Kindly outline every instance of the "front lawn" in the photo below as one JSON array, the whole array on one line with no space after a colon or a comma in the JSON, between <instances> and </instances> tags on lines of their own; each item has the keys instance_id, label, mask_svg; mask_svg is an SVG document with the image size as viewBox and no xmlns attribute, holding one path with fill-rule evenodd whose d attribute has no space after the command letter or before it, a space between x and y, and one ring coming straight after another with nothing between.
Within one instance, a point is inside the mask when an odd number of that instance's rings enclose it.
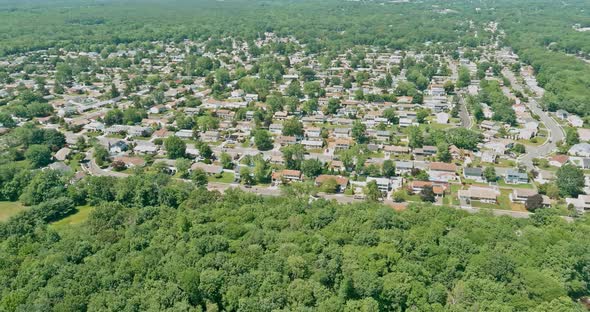
<instances>
[{"instance_id":1,"label":"front lawn","mask_svg":"<svg viewBox=\"0 0 590 312\"><path fill-rule=\"evenodd\" d=\"M222 177L210 176L209 175L208 180L209 182L224 183L228 183L226 184L233 183L235 180L235 176L233 173L229 172L223 172L221 176Z\"/></svg>"}]
</instances>

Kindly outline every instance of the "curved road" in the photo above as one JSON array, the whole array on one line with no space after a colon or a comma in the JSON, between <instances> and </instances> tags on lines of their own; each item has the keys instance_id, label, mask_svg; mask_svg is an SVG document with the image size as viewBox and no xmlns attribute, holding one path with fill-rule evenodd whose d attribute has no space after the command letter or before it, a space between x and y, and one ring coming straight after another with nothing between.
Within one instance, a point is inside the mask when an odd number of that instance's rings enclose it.
<instances>
[{"instance_id":1,"label":"curved road","mask_svg":"<svg viewBox=\"0 0 590 312\"><path fill-rule=\"evenodd\" d=\"M555 151L557 147L556 142L561 141L566 137L564 131L560 124L546 112L542 110L537 101L539 97L531 97L527 103L525 103L531 112L539 116L541 122L543 122L548 131L548 135L549 139L542 145L533 148L531 147L527 148L526 153L519 158L519 162L530 169L534 169L533 162L533 158L544 157ZM524 89L520 83L517 80L513 72L505 68L504 68L502 72L510 81L513 89L524 93Z\"/></svg>"}]
</instances>

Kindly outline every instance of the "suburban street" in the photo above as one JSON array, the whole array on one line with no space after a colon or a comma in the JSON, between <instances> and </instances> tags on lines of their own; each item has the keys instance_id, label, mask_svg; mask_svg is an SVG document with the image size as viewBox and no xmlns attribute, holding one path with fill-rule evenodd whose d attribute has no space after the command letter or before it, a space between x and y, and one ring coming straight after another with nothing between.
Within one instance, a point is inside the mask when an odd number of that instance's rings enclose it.
<instances>
[{"instance_id":1,"label":"suburban street","mask_svg":"<svg viewBox=\"0 0 590 312\"><path fill-rule=\"evenodd\" d=\"M541 121L546 127L548 131L548 140L542 145L532 148L531 147L527 148L526 153L519 158L519 162L530 169L534 169L533 162L533 158L543 157L548 155L556 149L556 143L563 140L566 137L563 129L559 123L552 118L547 112L543 111L537 101L539 98L532 98L532 96L526 104L532 113L538 115ZM514 90L520 91L524 93L524 89L520 83L517 80L513 72L505 68L502 72L510 81Z\"/></svg>"},{"instance_id":2,"label":"suburban street","mask_svg":"<svg viewBox=\"0 0 590 312\"><path fill-rule=\"evenodd\" d=\"M464 94L460 93L462 94L457 94L459 101L460 108L459 115L459 116L461 120L461 126L464 128L470 129L472 126L473 122L470 115L469 115L464 98Z\"/></svg>"}]
</instances>

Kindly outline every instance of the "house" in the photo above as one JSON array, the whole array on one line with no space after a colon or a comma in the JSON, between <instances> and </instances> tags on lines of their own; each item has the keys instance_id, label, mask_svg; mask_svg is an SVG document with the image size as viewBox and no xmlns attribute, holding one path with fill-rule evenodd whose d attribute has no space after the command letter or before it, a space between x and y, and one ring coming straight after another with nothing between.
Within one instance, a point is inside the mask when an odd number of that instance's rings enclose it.
<instances>
[{"instance_id":1,"label":"house","mask_svg":"<svg viewBox=\"0 0 590 312\"><path fill-rule=\"evenodd\" d=\"M335 180L338 185L338 192L342 192L347 188L349 183L349 179L345 177L341 176L327 175L320 175L315 179L315 183L318 187L322 185L325 182L329 180Z\"/></svg>"},{"instance_id":2,"label":"house","mask_svg":"<svg viewBox=\"0 0 590 312\"><path fill-rule=\"evenodd\" d=\"M350 148L351 144L350 139L340 138L338 139L336 139L334 143L334 148L336 151L341 150L345 150Z\"/></svg>"},{"instance_id":3,"label":"house","mask_svg":"<svg viewBox=\"0 0 590 312\"><path fill-rule=\"evenodd\" d=\"M182 139L192 139L193 137L193 132L192 130L182 129L178 131L177 130L174 135Z\"/></svg>"},{"instance_id":4,"label":"house","mask_svg":"<svg viewBox=\"0 0 590 312\"><path fill-rule=\"evenodd\" d=\"M333 131L333 133L334 137L339 138L349 138L350 136L350 128L335 128Z\"/></svg>"},{"instance_id":5,"label":"house","mask_svg":"<svg viewBox=\"0 0 590 312\"><path fill-rule=\"evenodd\" d=\"M386 193L391 189L391 182L389 179L385 178L379 178L371 177L367 177L366 181L368 182L375 181L380 191Z\"/></svg>"},{"instance_id":6,"label":"house","mask_svg":"<svg viewBox=\"0 0 590 312\"><path fill-rule=\"evenodd\" d=\"M463 175L465 179L468 179L473 180L476 182L481 183L485 182L483 175L483 171L482 168L476 167L467 167L463 169Z\"/></svg>"},{"instance_id":7,"label":"house","mask_svg":"<svg viewBox=\"0 0 590 312\"><path fill-rule=\"evenodd\" d=\"M567 163L569 160L569 156L567 155L555 155L549 158L549 165L557 167L560 167Z\"/></svg>"},{"instance_id":8,"label":"house","mask_svg":"<svg viewBox=\"0 0 590 312\"><path fill-rule=\"evenodd\" d=\"M457 166L453 164L440 162L432 162L429 166L429 173L428 171L430 181L434 181L447 182L457 180L456 170L457 172Z\"/></svg>"},{"instance_id":9,"label":"house","mask_svg":"<svg viewBox=\"0 0 590 312\"><path fill-rule=\"evenodd\" d=\"M281 134L283 129L283 125L281 124L274 123L269 126L269 132L272 134L276 135L280 135Z\"/></svg>"},{"instance_id":10,"label":"house","mask_svg":"<svg viewBox=\"0 0 590 312\"><path fill-rule=\"evenodd\" d=\"M302 140L301 143L306 149L321 149L323 146L323 141L319 140Z\"/></svg>"},{"instance_id":11,"label":"house","mask_svg":"<svg viewBox=\"0 0 590 312\"><path fill-rule=\"evenodd\" d=\"M520 203L524 203L528 200L527 199L533 196L538 195L538 191L531 189L516 188L509 194L509 198L511 202ZM546 207L550 207L551 203L549 197L545 195L542 195L543 201L543 206Z\"/></svg>"},{"instance_id":12,"label":"house","mask_svg":"<svg viewBox=\"0 0 590 312\"><path fill-rule=\"evenodd\" d=\"M590 157L590 144L588 143L579 143L574 145L569 149L568 154L574 156L586 157Z\"/></svg>"},{"instance_id":13,"label":"house","mask_svg":"<svg viewBox=\"0 0 590 312\"><path fill-rule=\"evenodd\" d=\"M134 152L140 154L156 154L159 148L158 146L150 142L139 142L139 140L137 144L133 149Z\"/></svg>"},{"instance_id":14,"label":"house","mask_svg":"<svg viewBox=\"0 0 590 312\"><path fill-rule=\"evenodd\" d=\"M497 155L495 151L488 150L481 152L481 160L482 162L491 163L495 163L498 156Z\"/></svg>"},{"instance_id":15,"label":"house","mask_svg":"<svg viewBox=\"0 0 590 312\"><path fill-rule=\"evenodd\" d=\"M127 168L138 167L142 167L146 164L145 160L139 157L119 156L121 157L118 157L114 158L114 162L120 162L124 163Z\"/></svg>"},{"instance_id":16,"label":"house","mask_svg":"<svg viewBox=\"0 0 590 312\"><path fill-rule=\"evenodd\" d=\"M342 161L336 160L334 160L330 163L329 168L329 169L337 172L341 172L346 170L346 169Z\"/></svg>"},{"instance_id":17,"label":"house","mask_svg":"<svg viewBox=\"0 0 590 312\"><path fill-rule=\"evenodd\" d=\"M401 175L407 174L411 173L411 172L414 167L414 163L410 161L396 161L395 164L396 170L396 174Z\"/></svg>"},{"instance_id":18,"label":"house","mask_svg":"<svg viewBox=\"0 0 590 312\"><path fill-rule=\"evenodd\" d=\"M433 192L435 193L436 197L439 197L444 196L445 191L449 188L447 183L440 183L429 181L411 181L408 186L409 190L413 192L415 194L419 193L426 187L432 187Z\"/></svg>"},{"instance_id":19,"label":"house","mask_svg":"<svg viewBox=\"0 0 590 312\"><path fill-rule=\"evenodd\" d=\"M567 118L568 123L573 127L578 128L579 128L583 127L584 123L584 122L579 116L575 115L569 115Z\"/></svg>"},{"instance_id":20,"label":"house","mask_svg":"<svg viewBox=\"0 0 590 312\"><path fill-rule=\"evenodd\" d=\"M276 142L280 144L282 146L292 145L297 143L297 140L295 136L279 136L278 138L277 136Z\"/></svg>"},{"instance_id":21,"label":"house","mask_svg":"<svg viewBox=\"0 0 590 312\"><path fill-rule=\"evenodd\" d=\"M562 109L558 110L555 113L558 118L564 120L569 116L568 112Z\"/></svg>"},{"instance_id":22,"label":"house","mask_svg":"<svg viewBox=\"0 0 590 312\"><path fill-rule=\"evenodd\" d=\"M307 138L312 139L317 139L321 138L321 129L316 127L311 127L309 128L305 128L305 134Z\"/></svg>"},{"instance_id":23,"label":"house","mask_svg":"<svg viewBox=\"0 0 590 312\"><path fill-rule=\"evenodd\" d=\"M279 184L283 183L283 181L289 182L298 181L302 181L303 177L301 171L297 170L293 170L283 169L285 170L276 171L272 173L272 180L273 184Z\"/></svg>"},{"instance_id":24,"label":"house","mask_svg":"<svg viewBox=\"0 0 590 312\"><path fill-rule=\"evenodd\" d=\"M506 172L504 180L506 184L525 184L529 182L528 179L528 174L526 173L522 173L517 170L513 169L510 169Z\"/></svg>"},{"instance_id":25,"label":"house","mask_svg":"<svg viewBox=\"0 0 590 312\"><path fill-rule=\"evenodd\" d=\"M436 123L441 124L447 124L449 120L449 115L447 113L441 112L436 114Z\"/></svg>"},{"instance_id":26,"label":"house","mask_svg":"<svg viewBox=\"0 0 590 312\"><path fill-rule=\"evenodd\" d=\"M128 144L125 142L120 140L111 145L109 142L108 149L110 154L119 154L124 152L128 150L129 148Z\"/></svg>"},{"instance_id":27,"label":"house","mask_svg":"<svg viewBox=\"0 0 590 312\"><path fill-rule=\"evenodd\" d=\"M218 175L223 173L223 167L217 165L201 163L202 162L196 162L191 166L190 170L193 171L199 169L203 170L207 175Z\"/></svg>"},{"instance_id":28,"label":"house","mask_svg":"<svg viewBox=\"0 0 590 312\"><path fill-rule=\"evenodd\" d=\"M469 204L474 201L486 203L497 203L497 198L501 193L496 189L485 187L470 186L470 188L466 190L458 190L458 196L460 200L464 201Z\"/></svg>"},{"instance_id":29,"label":"house","mask_svg":"<svg viewBox=\"0 0 590 312\"><path fill-rule=\"evenodd\" d=\"M584 195L580 194L579 196L578 194L578 198L567 198L565 199L568 206L571 205L579 212L582 213L589 211L590 211L590 195Z\"/></svg>"},{"instance_id":30,"label":"house","mask_svg":"<svg viewBox=\"0 0 590 312\"><path fill-rule=\"evenodd\" d=\"M215 142L219 141L220 137L220 133L217 131L206 131L200 135L201 140L204 142Z\"/></svg>"},{"instance_id":31,"label":"house","mask_svg":"<svg viewBox=\"0 0 590 312\"><path fill-rule=\"evenodd\" d=\"M63 162L62 161L58 161L58 162L51 163L47 168L49 169L58 171L63 172L71 172L72 170L72 168L71 168Z\"/></svg>"},{"instance_id":32,"label":"house","mask_svg":"<svg viewBox=\"0 0 590 312\"><path fill-rule=\"evenodd\" d=\"M59 161L65 161L70 154L72 150L66 147L64 147L62 148L56 152L54 158Z\"/></svg>"}]
</instances>

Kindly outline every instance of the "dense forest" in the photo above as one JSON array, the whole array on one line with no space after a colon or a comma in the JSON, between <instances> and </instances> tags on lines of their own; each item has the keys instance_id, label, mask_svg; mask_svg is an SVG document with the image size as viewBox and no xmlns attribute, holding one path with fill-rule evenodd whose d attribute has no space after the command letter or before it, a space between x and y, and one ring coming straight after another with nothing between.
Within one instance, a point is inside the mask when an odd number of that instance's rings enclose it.
<instances>
[{"instance_id":1,"label":"dense forest","mask_svg":"<svg viewBox=\"0 0 590 312\"><path fill-rule=\"evenodd\" d=\"M239 191L229 191L225 195L183 185L161 176L139 175L117 182L109 178L94 177L64 191L57 182L50 189L53 196L0 226L0 311L311 311L584 311L576 300L587 294L590 281L590 248L587 242L590 226L586 218L570 224L553 214L549 209L537 213L530 219L499 218L484 214L473 215L449 208L430 206L414 206L400 213L378 203L343 205L324 200L310 201L302 188L289 189L283 197L267 198ZM75 204L89 202L96 206L86 223L76 226L56 228L50 222L76 209Z\"/></svg>"}]
</instances>

